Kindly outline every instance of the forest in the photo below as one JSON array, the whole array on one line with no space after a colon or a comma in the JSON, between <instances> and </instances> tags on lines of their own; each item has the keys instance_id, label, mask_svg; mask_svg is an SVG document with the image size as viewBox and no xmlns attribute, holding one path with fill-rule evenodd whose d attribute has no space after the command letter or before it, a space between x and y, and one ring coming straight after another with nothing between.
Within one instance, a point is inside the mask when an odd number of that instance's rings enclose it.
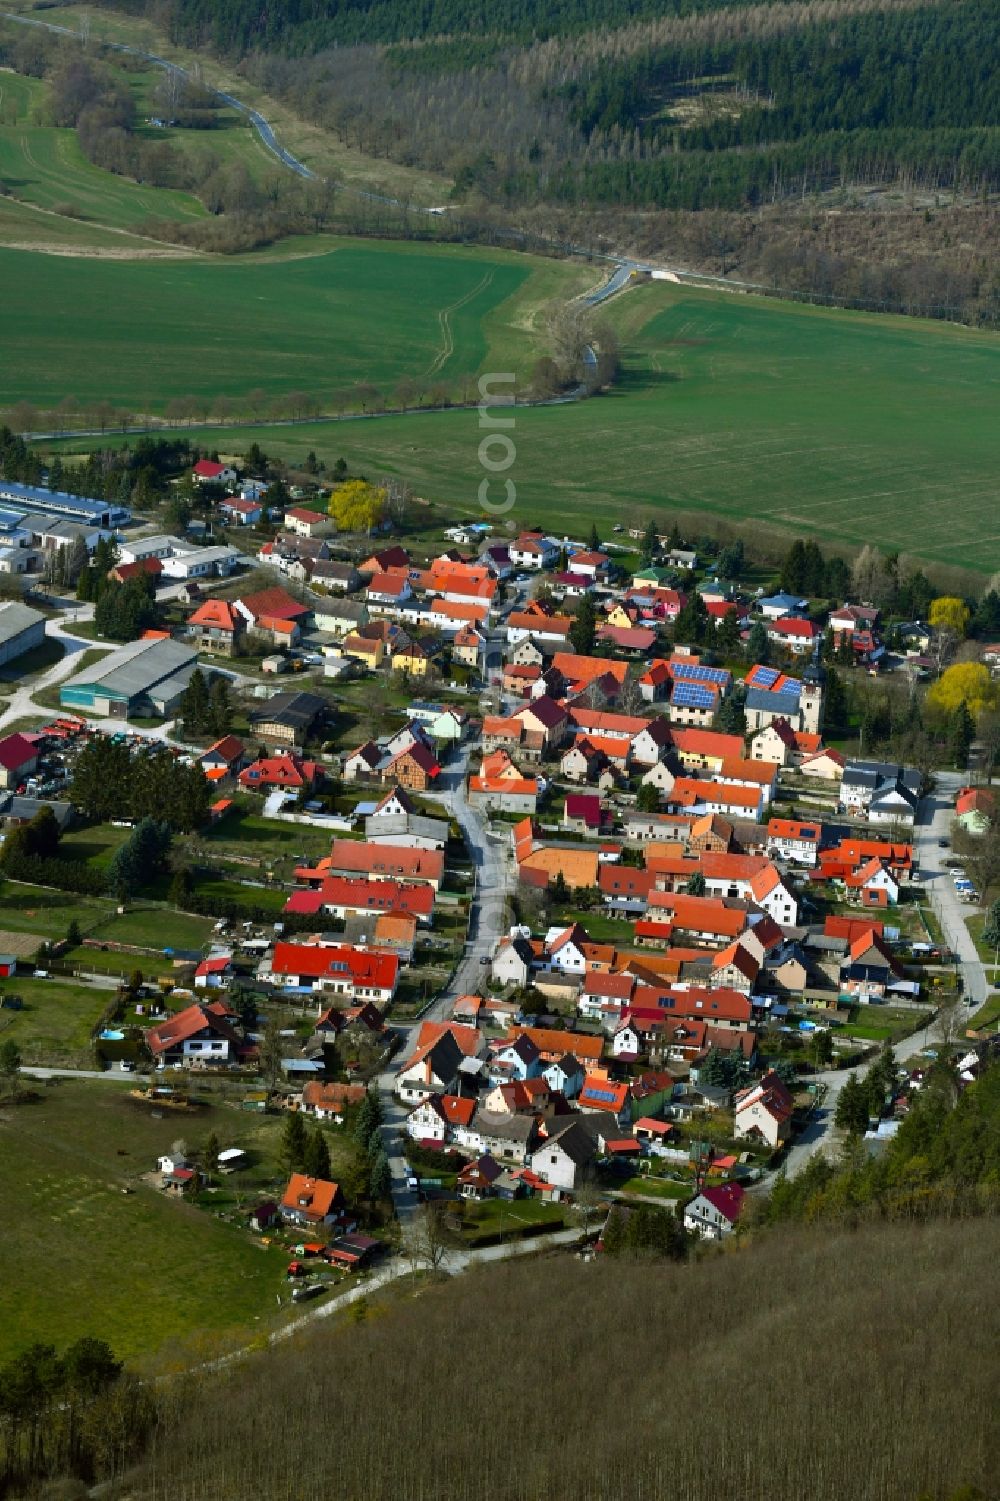
<instances>
[{"instance_id":1,"label":"forest","mask_svg":"<svg viewBox=\"0 0 1000 1501\"><path fill-rule=\"evenodd\" d=\"M977 193L1000 184L1000 154L993 133L1000 120L1000 2L992 0L949 6L880 0L755 5L655 4L634 0L538 5L535 0L491 10L444 0L428 5L398 0L372 5L341 5L311 0L266 9L242 0L174 0L167 13L174 38L242 59L249 72L320 123L332 124L368 150L452 174L460 196L473 192L495 202L604 202L683 209L736 208L853 183L904 182Z\"/></svg>"}]
</instances>

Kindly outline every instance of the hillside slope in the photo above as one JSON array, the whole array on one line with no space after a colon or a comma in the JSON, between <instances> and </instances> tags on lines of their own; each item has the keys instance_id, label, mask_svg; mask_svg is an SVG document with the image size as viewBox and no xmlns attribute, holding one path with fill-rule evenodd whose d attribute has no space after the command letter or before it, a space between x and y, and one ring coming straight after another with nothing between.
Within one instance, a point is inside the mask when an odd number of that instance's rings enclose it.
<instances>
[{"instance_id":1,"label":"hillside slope","mask_svg":"<svg viewBox=\"0 0 1000 1501\"><path fill-rule=\"evenodd\" d=\"M176 1388L147 1465L126 1489L129 1496L186 1501L266 1495L277 1501L391 1497L395 1501L527 1501L543 1497L593 1501L622 1497L692 1501L714 1498L894 1501L951 1497L962 1486L989 1489L998 1472L993 1407L997 1375L996 1305L988 1293L1000 1248L999 1223L984 1221L770 1236L732 1254L710 1255L690 1266L579 1262L568 1255L495 1267L371 1313L366 1322L331 1326L244 1365L229 1378Z\"/></svg>"}]
</instances>

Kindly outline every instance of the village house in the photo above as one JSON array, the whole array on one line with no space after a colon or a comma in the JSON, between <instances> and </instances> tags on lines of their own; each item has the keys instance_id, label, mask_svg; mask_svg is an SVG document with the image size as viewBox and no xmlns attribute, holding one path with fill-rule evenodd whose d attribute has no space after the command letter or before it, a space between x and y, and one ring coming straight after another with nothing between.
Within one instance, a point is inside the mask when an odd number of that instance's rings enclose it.
<instances>
[{"instance_id":1,"label":"village house","mask_svg":"<svg viewBox=\"0 0 1000 1501\"><path fill-rule=\"evenodd\" d=\"M570 1194L580 1187L596 1158L597 1152L595 1140L579 1118L563 1121L542 1141L529 1158L530 1168L554 1187Z\"/></svg>"},{"instance_id":2,"label":"village house","mask_svg":"<svg viewBox=\"0 0 1000 1501\"><path fill-rule=\"evenodd\" d=\"M536 572L555 565L559 556L559 547L552 539L539 532L525 532L509 545L509 557L512 568Z\"/></svg>"},{"instance_id":3,"label":"village house","mask_svg":"<svg viewBox=\"0 0 1000 1501\"><path fill-rule=\"evenodd\" d=\"M196 650L216 655L237 656L246 626L245 618L237 612L230 602L219 599L207 599L187 618L186 631L189 640Z\"/></svg>"},{"instance_id":4,"label":"village house","mask_svg":"<svg viewBox=\"0 0 1000 1501\"><path fill-rule=\"evenodd\" d=\"M819 848L822 835L822 825L818 822L805 822L788 819L772 818L767 825L767 855L812 868L817 864Z\"/></svg>"},{"instance_id":5,"label":"village house","mask_svg":"<svg viewBox=\"0 0 1000 1501\"><path fill-rule=\"evenodd\" d=\"M233 1015L226 1004L219 1000L204 1004L196 1004L176 1013L167 1020L147 1030L144 1041L158 1069L173 1065L190 1066L194 1064L228 1065L236 1061L240 1042L233 1025Z\"/></svg>"},{"instance_id":6,"label":"village house","mask_svg":"<svg viewBox=\"0 0 1000 1501\"><path fill-rule=\"evenodd\" d=\"M335 521L328 515L304 507L296 506L285 510L283 517L283 525L289 531L307 538L328 537L337 530Z\"/></svg>"},{"instance_id":7,"label":"village house","mask_svg":"<svg viewBox=\"0 0 1000 1501\"><path fill-rule=\"evenodd\" d=\"M282 990L301 993L314 992L336 996L349 1003L371 1000L378 1005L387 1005L395 992L400 965L397 955L384 951L366 950L351 946L314 943L297 943L283 940L276 943L271 957L262 961L258 971L260 978Z\"/></svg>"},{"instance_id":8,"label":"village house","mask_svg":"<svg viewBox=\"0 0 1000 1501\"><path fill-rule=\"evenodd\" d=\"M706 1186L685 1206L683 1220L685 1228L703 1239L715 1241L722 1240L734 1230L742 1209L746 1191L737 1182Z\"/></svg>"},{"instance_id":9,"label":"village house","mask_svg":"<svg viewBox=\"0 0 1000 1501\"><path fill-rule=\"evenodd\" d=\"M844 811L867 818L869 823L887 825L897 824L913 827L920 794L921 776L919 770L894 764L863 761L849 761L845 766L840 784L839 807Z\"/></svg>"},{"instance_id":10,"label":"village house","mask_svg":"<svg viewBox=\"0 0 1000 1501\"><path fill-rule=\"evenodd\" d=\"M286 1222L305 1228L313 1229L334 1223L343 1204L343 1196L338 1184L326 1180L313 1178L293 1172L281 1200L281 1211Z\"/></svg>"},{"instance_id":11,"label":"village house","mask_svg":"<svg viewBox=\"0 0 1000 1501\"><path fill-rule=\"evenodd\" d=\"M249 634L277 647L290 647L297 644L310 613L309 607L300 603L280 587L272 587L233 601L233 607L246 623L245 627Z\"/></svg>"},{"instance_id":12,"label":"village house","mask_svg":"<svg viewBox=\"0 0 1000 1501\"><path fill-rule=\"evenodd\" d=\"M787 1087L774 1071L770 1070L755 1084L738 1092L734 1099L734 1136L738 1139L744 1138L758 1140L775 1149L790 1137L793 1108L792 1097Z\"/></svg>"}]
</instances>

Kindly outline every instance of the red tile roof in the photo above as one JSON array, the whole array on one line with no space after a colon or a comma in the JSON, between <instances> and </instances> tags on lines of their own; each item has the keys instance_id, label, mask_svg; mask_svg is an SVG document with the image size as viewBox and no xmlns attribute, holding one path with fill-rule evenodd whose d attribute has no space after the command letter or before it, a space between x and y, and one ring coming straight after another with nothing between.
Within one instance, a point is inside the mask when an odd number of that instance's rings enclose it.
<instances>
[{"instance_id":1,"label":"red tile roof","mask_svg":"<svg viewBox=\"0 0 1000 1501\"><path fill-rule=\"evenodd\" d=\"M700 1196L706 1200L733 1225L740 1215L746 1192L741 1185L734 1183L728 1183L703 1188Z\"/></svg>"},{"instance_id":2,"label":"red tile roof","mask_svg":"<svg viewBox=\"0 0 1000 1501\"><path fill-rule=\"evenodd\" d=\"M255 620L266 617L276 620L295 621L309 614L308 607L299 603L281 587L272 587L241 598L239 602Z\"/></svg>"},{"instance_id":3,"label":"red tile roof","mask_svg":"<svg viewBox=\"0 0 1000 1501\"><path fill-rule=\"evenodd\" d=\"M355 985L385 989L394 987L399 968L399 959L393 954L375 950L364 950L345 945L297 944L286 940L276 943L270 968L277 975L301 976L307 978L327 978L340 974L349 975Z\"/></svg>"}]
</instances>

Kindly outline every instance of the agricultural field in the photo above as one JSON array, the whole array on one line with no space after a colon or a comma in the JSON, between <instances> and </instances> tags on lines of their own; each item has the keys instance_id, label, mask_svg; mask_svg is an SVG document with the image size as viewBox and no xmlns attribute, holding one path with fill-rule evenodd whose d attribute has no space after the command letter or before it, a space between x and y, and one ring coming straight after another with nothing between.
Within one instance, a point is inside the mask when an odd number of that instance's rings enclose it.
<instances>
[{"instance_id":1,"label":"agricultural field","mask_svg":"<svg viewBox=\"0 0 1000 1501\"><path fill-rule=\"evenodd\" d=\"M528 367L538 351L525 327L549 297L568 296L592 279L584 270L502 252L331 239L290 242L287 256L165 262L65 258L0 249L0 279L19 288L19 298L5 312L5 348L9 356L0 375L0 408L23 399L50 406L68 394L156 413L177 396L245 395L258 387L271 396L304 389L321 398L363 380L389 392L403 378L459 383L485 369L511 369L516 348Z\"/></svg>"},{"instance_id":2,"label":"agricultural field","mask_svg":"<svg viewBox=\"0 0 1000 1501\"><path fill-rule=\"evenodd\" d=\"M253 1153L248 1178L273 1177L279 1122L214 1106L183 1117L165 1110L157 1120L147 1106L130 1098L126 1086L102 1081L62 1081L33 1102L4 1106L0 1126L0 1181L17 1185L18 1214L6 1217L4 1232L4 1281L19 1290L0 1321L0 1362L35 1338L62 1346L87 1333L108 1339L120 1356L153 1358L168 1342L200 1340L211 1350L215 1339L252 1327L255 1318L272 1314L286 1258L277 1249L264 1249L247 1234L202 1209L169 1200L138 1179L182 1138L191 1152L214 1130L225 1146L239 1146Z\"/></svg>"},{"instance_id":3,"label":"agricultural field","mask_svg":"<svg viewBox=\"0 0 1000 1501\"><path fill-rule=\"evenodd\" d=\"M917 559L985 575L1000 567L1000 533L995 524L996 409L1000 395L1000 338L986 332L890 316L858 314L659 284L629 290L605 310L620 326L624 346L623 375L612 393L586 402L519 410L513 435L517 460L502 477L513 479L518 495L509 523L533 522L580 535L592 519L605 529L618 519L704 515L721 523L754 521L757 535L773 536L778 550L790 534L857 549L869 541ZM193 437L239 453L253 438L278 456L300 463L310 448L329 463L342 455L356 470L401 475L448 516L473 515L481 478L479 417L472 410L280 427L196 429ZM368 340L354 350L356 364L385 369L386 345L373 352ZM394 245L380 249L388 267L412 253ZM143 267L142 272L175 278L196 268ZM498 366L526 376L531 357L525 344L520 361ZM368 247L351 253L370 265L379 259ZM448 252L426 249L414 253L432 261ZM314 275L306 269L295 281L302 288ZM411 333L420 316L412 308L407 316ZM454 363L465 357L457 339ZM504 352L512 351L509 327Z\"/></svg>"},{"instance_id":4,"label":"agricultural field","mask_svg":"<svg viewBox=\"0 0 1000 1501\"><path fill-rule=\"evenodd\" d=\"M163 216L178 220L205 218L205 209L192 194L172 189L150 187L122 178L91 164L80 150L74 130L38 123L44 112L46 84L7 72L0 74L0 118L14 121L0 126L0 178L13 198L45 212L60 211L86 223L133 231L150 216Z\"/></svg>"}]
</instances>

